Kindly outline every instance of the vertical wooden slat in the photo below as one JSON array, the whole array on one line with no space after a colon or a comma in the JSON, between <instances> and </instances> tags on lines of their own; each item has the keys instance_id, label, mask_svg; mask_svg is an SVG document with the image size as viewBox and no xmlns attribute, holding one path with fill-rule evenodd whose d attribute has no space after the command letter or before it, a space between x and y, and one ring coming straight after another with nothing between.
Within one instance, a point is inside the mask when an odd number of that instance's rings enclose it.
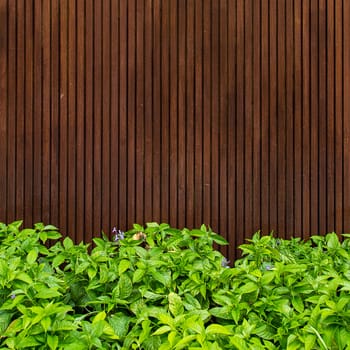
<instances>
[{"instance_id":1,"label":"vertical wooden slat","mask_svg":"<svg viewBox=\"0 0 350 350\"><path fill-rule=\"evenodd\" d=\"M93 166L94 166L93 157L94 135L93 120L94 122L93 114L94 110L93 87L94 82L93 67L94 54L93 37L93 0L87 0L85 3L85 25L84 30L85 52L85 71L84 75L85 81L85 103L84 107L85 111L85 145L84 149L85 159L85 201L84 205L85 211L84 219L85 235L87 241L91 241L93 234L93 219L94 215L93 196L93 175L94 171ZM113 95L112 103L116 100ZM112 178L112 182L117 180ZM113 163L112 161L113 166L117 166Z\"/></svg>"},{"instance_id":2,"label":"vertical wooden slat","mask_svg":"<svg viewBox=\"0 0 350 350\"><path fill-rule=\"evenodd\" d=\"M236 79L237 84L236 89L236 133L235 137L236 149L235 167L236 175L236 226L237 244L241 244L243 242L244 230L244 163L244 139L245 135L244 132L245 128L244 105L244 71L245 39L244 16L244 5L245 1L241 0L237 0L237 36L236 55L237 59L236 64Z\"/></svg>"},{"instance_id":3,"label":"vertical wooden slat","mask_svg":"<svg viewBox=\"0 0 350 350\"><path fill-rule=\"evenodd\" d=\"M8 83L9 85L8 76L8 41L8 19L9 13L7 0L1 0L0 3L0 76L0 163L3 165L0 170L0 197L2 200L2 205L0 205L0 219L3 223L7 220L6 216L8 211L7 198L6 194L7 188L7 174L8 170L7 165L8 150L7 146L8 128Z\"/></svg>"},{"instance_id":4,"label":"vertical wooden slat","mask_svg":"<svg viewBox=\"0 0 350 350\"><path fill-rule=\"evenodd\" d=\"M253 71L252 60L253 50L252 46L253 38L253 17L252 19L253 2L250 0L245 1L244 16L245 38L244 39L245 46L244 51L245 56L244 61L245 70L244 68L244 112L245 117L244 134L244 182L244 232L253 232L253 225L252 221L253 217L252 192L253 174L253 164L252 160L253 154L252 146L253 126L252 114L253 96Z\"/></svg>"},{"instance_id":5,"label":"vertical wooden slat","mask_svg":"<svg viewBox=\"0 0 350 350\"><path fill-rule=\"evenodd\" d=\"M119 200L120 206L118 219L119 227L126 230L127 224L127 146L127 57L127 27L128 21L127 6L127 2L123 1L119 1L120 20L119 25L119 50L120 54L119 69L120 74L119 89L119 164L119 177L120 181L119 186Z\"/></svg>"},{"instance_id":6,"label":"vertical wooden slat","mask_svg":"<svg viewBox=\"0 0 350 350\"><path fill-rule=\"evenodd\" d=\"M277 43L278 58L277 67L278 91L277 96L278 100L277 115L277 128L278 132L277 141L277 147L278 151L277 160L279 168L277 191L278 191L278 210L277 214L278 220L277 232L285 237L286 229L286 145L285 141L286 127L286 70L286 38L285 0L277 2L277 30L278 34Z\"/></svg>"},{"instance_id":7,"label":"vertical wooden slat","mask_svg":"<svg viewBox=\"0 0 350 350\"><path fill-rule=\"evenodd\" d=\"M203 140L203 104L202 106L203 98L203 9L200 1L195 1L195 16L194 20L195 24L195 79L194 86L195 84L195 155L194 159L195 165L195 196L194 200L195 204L194 225L197 227L203 223L203 189L202 185L203 173L203 154L202 150Z\"/></svg>"},{"instance_id":8,"label":"vertical wooden slat","mask_svg":"<svg viewBox=\"0 0 350 350\"><path fill-rule=\"evenodd\" d=\"M318 148L319 117L318 98L318 93L319 89L318 82L318 7L318 1L311 0L310 9L310 81L311 79L310 88L310 135L311 157L310 159L311 165L310 173L311 185L310 189L311 193L311 229L312 234L317 234L319 229L319 217L318 204L319 198L318 187L319 183L318 172L318 163L319 159Z\"/></svg>"},{"instance_id":9,"label":"vertical wooden slat","mask_svg":"<svg viewBox=\"0 0 350 350\"><path fill-rule=\"evenodd\" d=\"M261 146L260 144L261 160L261 176L260 180L261 186L261 202L259 203L261 214L260 228L266 234L269 228L269 117L269 70L269 34L268 30L269 22L269 12L268 1L263 0L261 6L261 59L260 64L261 68L261 85L260 87L261 91L260 95L261 111L261 133L260 138Z\"/></svg>"},{"instance_id":10,"label":"vertical wooden slat","mask_svg":"<svg viewBox=\"0 0 350 350\"><path fill-rule=\"evenodd\" d=\"M169 221L172 226L177 226L178 214L178 194L177 190L178 182L178 152L177 148L178 132L178 7L177 9L178 2L175 0L169 0L170 26L170 37L169 35L170 45L169 70L170 71L169 82L170 91L169 100L170 107L169 134L170 141L169 158L170 163L169 164L170 168L169 177Z\"/></svg>"},{"instance_id":11,"label":"vertical wooden slat","mask_svg":"<svg viewBox=\"0 0 350 350\"><path fill-rule=\"evenodd\" d=\"M27 1L25 4L25 33L26 37L25 44L25 84L24 91L25 95L24 122L24 155L24 201L22 204L24 208L24 225L29 226L33 226L33 200L33 144L34 140L33 133L33 34L33 15L34 5L32 1ZM4 122L6 128L6 119Z\"/></svg>"},{"instance_id":12,"label":"vertical wooden slat","mask_svg":"<svg viewBox=\"0 0 350 350\"><path fill-rule=\"evenodd\" d=\"M111 5L110 9L111 13L111 34L110 32L111 40L111 57L110 55L111 63L111 102L110 100L111 108L110 112L111 124L110 147L110 164L111 170L110 175L111 179L110 188L111 188L110 199L111 204L110 211L110 217L109 228L111 229L116 225L118 225L118 213L123 204L124 203L119 203L119 123L120 115L118 110L120 101L119 98L119 81L120 77L119 64L120 57L119 42L119 18L120 20L119 4L119 0L111 0ZM89 188L88 183L89 176L86 170L86 180L87 184L86 187ZM87 153L87 158L86 162L90 161L91 157L88 155L91 153ZM86 206L86 215L90 212L90 208ZM86 51L90 53L90 49ZM88 144L88 139L85 143Z\"/></svg>"},{"instance_id":13,"label":"vertical wooden slat","mask_svg":"<svg viewBox=\"0 0 350 350\"><path fill-rule=\"evenodd\" d=\"M59 55L60 59L60 85L59 96L60 100L59 109L60 114L59 117L59 136L60 134L59 142L60 146L59 153L59 211L58 226L63 233L67 233L67 212L68 204L67 202L68 198L67 194L68 190L68 120L68 52L68 0L64 0L60 2L59 12L60 18L60 29L59 33L60 39L60 51Z\"/></svg>"},{"instance_id":14,"label":"vertical wooden slat","mask_svg":"<svg viewBox=\"0 0 350 350\"><path fill-rule=\"evenodd\" d=\"M340 0L335 0L335 138L336 142L335 147L335 167L336 171L335 175L336 189L335 191L336 195L335 201L336 205L336 226L335 228L337 232L344 232L343 219L343 95L343 88L342 84L343 78L343 2Z\"/></svg>"},{"instance_id":15,"label":"vertical wooden slat","mask_svg":"<svg viewBox=\"0 0 350 350\"><path fill-rule=\"evenodd\" d=\"M94 111L93 128L94 132L93 169L93 211L94 215L93 230L95 236L101 230L102 218L102 200L101 196L102 190L102 116L103 107L102 109L102 97L103 83L104 85L102 74L102 57L101 53L103 49L102 42L102 2L94 2L93 16L94 38L93 46L94 54L93 76L94 82L93 98L94 104Z\"/></svg>"},{"instance_id":16,"label":"vertical wooden slat","mask_svg":"<svg viewBox=\"0 0 350 350\"><path fill-rule=\"evenodd\" d=\"M302 185L302 203L303 219L302 223L304 232L310 232L311 223L310 188L310 70L310 23L309 19L310 3L303 1L302 6L302 98L302 102L303 106L302 111L302 165L303 178Z\"/></svg>"},{"instance_id":17,"label":"vertical wooden slat","mask_svg":"<svg viewBox=\"0 0 350 350\"><path fill-rule=\"evenodd\" d=\"M261 202L262 193L261 184L262 175L261 158L261 144L262 140L261 135L261 91L262 93L261 64L261 2L253 1L253 24L254 22L253 31L253 134L252 138L253 148L253 175L254 173L252 188L253 193L252 197L253 203L253 212L254 224L253 231L257 231L261 229L261 213L262 209Z\"/></svg>"},{"instance_id":18,"label":"vertical wooden slat","mask_svg":"<svg viewBox=\"0 0 350 350\"><path fill-rule=\"evenodd\" d=\"M327 80L326 41L327 40L326 33L327 28L326 13L326 5L325 0L320 0L318 4L319 8L318 20L319 32L318 42L319 52L319 67L318 71L319 87L318 99L319 113L319 140L318 144L319 160L318 165L319 183L318 187L319 197L318 205L319 215L319 233L323 233L327 232L327 200L328 202L327 194L328 190L327 185L327 121L329 117L327 114L326 87Z\"/></svg>"},{"instance_id":19,"label":"vertical wooden slat","mask_svg":"<svg viewBox=\"0 0 350 350\"><path fill-rule=\"evenodd\" d=\"M161 97L162 102L161 111L162 118L161 121L161 195L161 206L162 210L161 215L161 221L165 222L170 220L169 211L173 210L172 205L169 200L170 196L169 189L170 165L169 161L170 143L169 131L170 127L169 121L170 113L170 66L169 68L170 57L170 1L162 2L161 33Z\"/></svg>"},{"instance_id":20,"label":"vertical wooden slat","mask_svg":"<svg viewBox=\"0 0 350 350\"><path fill-rule=\"evenodd\" d=\"M327 94L327 140L327 203L327 230L330 232L335 230L335 193L336 189L335 186L335 145L336 141L335 136L335 112L334 114L335 106L335 91L334 87L335 79L335 59L334 55L335 51L335 4L333 0L327 0L326 6L327 10L326 46L327 64L327 80L326 84Z\"/></svg>"},{"instance_id":21,"label":"vertical wooden slat","mask_svg":"<svg viewBox=\"0 0 350 350\"><path fill-rule=\"evenodd\" d=\"M302 206L302 159L303 148L302 147L302 25L302 0L296 0L294 3L294 48L293 52L294 56L294 132L294 157L293 164L295 189L294 190L294 235L300 236L303 232L302 219L303 215Z\"/></svg>"},{"instance_id":22,"label":"vertical wooden slat","mask_svg":"<svg viewBox=\"0 0 350 350\"><path fill-rule=\"evenodd\" d=\"M57 54L59 51L59 34L60 30L59 23L59 0L51 0L51 50L52 54L50 62L51 63L50 72L51 76L50 87L51 91L50 102L51 106L50 121L51 126L50 137L50 176L51 174L50 183L50 222L58 223L58 210L59 204L58 200L59 194L59 130L59 101L60 97L59 86L59 55ZM82 227L82 224L78 226Z\"/></svg>"},{"instance_id":23,"label":"vertical wooden slat","mask_svg":"<svg viewBox=\"0 0 350 350\"><path fill-rule=\"evenodd\" d=\"M211 190L212 182L210 169L211 171L211 102L212 104L211 95L211 62L212 58L211 47L211 30L212 30L210 18L211 10L211 0L204 0L203 3L203 74L203 117L203 144L202 148L203 156L203 174L202 181L203 191L203 223L209 226L211 217Z\"/></svg>"},{"instance_id":24,"label":"vertical wooden slat","mask_svg":"<svg viewBox=\"0 0 350 350\"><path fill-rule=\"evenodd\" d=\"M127 48L128 61L127 70L127 116L127 155L128 157L127 164L127 225L130 227L135 220L136 216L136 188L135 190L137 173L135 172L136 166L135 157L136 135L135 131L136 101L136 47L136 4L135 0L132 0L128 2L128 12L127 16L128 24L127 31L128 29Z\"/></svg>"},{"instance_id":25,"label":"vertical wooden slat","mask_svg":"<svg viewBox=\"0 0 350 350\"><path fill-rule=\"evenodd\" d=\"M110 120L111 106L111 24L111 5L110 0L102 2L102 11L101 15L102 27L102 87L101 95L102 94L101 118L102 122L101 128L101 145L102 155L101 159L102 163L101 170L101 213L101 227L106 229L110 226L111 204L111 166L110 145L112 133Z\"/></svg>"},{"instance_id":26,"label":"vertical wooden slat","mask_svg":"<svg viewBox=\"0 0 350 350\"><path fill-rule=\"evenodd\" d=\"M76 188L76 108L76 56L77 52L76 47L76 1L68 1L68 146L68 193L67 200L68 198L67 207L67 233L74 239L76 239L76 198L75 194ZM96 210L95 215L99 214Z\"/></svg>"},{"instance_id":27,"label":"vertical wooden slat","mask_svg":"<svg viewBox=\"0 0 350 350\"><path fill-rule=\"evenodd\" d=\"M286 153L286 189L285 187L286 195L286 210L285 214L286 218L286 234L290 235L294 233L294 165L293 159L294 157L294 147L293 143L294 129L294 111L293 104L294 96L293 81L294 67L293 54L294 50L293 43L293 4L292 0L286 0L285 9L286 19L286 129L285 133Z\"/></svg>"},{"instance_id":28,"label":"vertical wooden slat","mask_svg":"<svg viewBox=\"0 0 350 350\"><path fill-rule=\"evenodd\" d=\"M85 71L85 42L84 38L85 26L85 2L81 0L77 0L76 9L76 28L77 32L76 53L76 121L76 179L76 219L75 232L77 241L79 242L84 239L85 225L84 221L85 215L84 205L85 199L85 176L84 161L85 163L84 151L85 145L84 138L86 130L85 123L86 118L85 109L85 83L84 79ZM104 84L108 84L106 80Z\"/></svg>"},{"instance_id":29,"label":"vertical wooden slat","mask_svg":"<svg viewBox=\"0 0 350 350\"><path fill-rule=\"evenodd\" d=\"M16 162L16 205L15 214L16 218L21 219L24 217L24 142L24 130L25 124L24 109L25 97L24 93L25 79L24 65L25 51L25 5L24 0L17 0L16 9L16 18L17 22L16 35L16 41L17 45L16 50L17 55L16 60L16 112L15 116L16 120L16 154L15 152Z\"/></svg>"},{"instance_id":30,"label":"vertical wooden slat","mask_svg":"<svg viewBox=\"0 0 350 350\"><path fill-rule=\"evenodd\" d=\"M269 217L269 231L273 231L276 232L278 227L278 209L279 205L278 198L278 181L280 168L278 164L278 149L277 145L278 141L278 116L277 111L279 102L277 98L278 94L278 87L277 72L279 53L277 49L278 32L277 27L277 16L278 0L271 0L269 4L269 14L270 12L269 21L269 139Z\"/></svg>"},{"instance_id":31,"label":"vertical wooden slat","mask_svg":"<svg viewBox=\"0 0 350 350\"><path fill-rule=\"evenodd\" d=\"M34 75L34 84L33 88L34 92L34 103L33 114L34 118L33 125L34 140L33 159L33 222L38 222L42 221L41 211L42 205L42 140L43 136L42 125L42 71L43 73L42 63L42 6L40 1L34 1L34 57L33 61L34 67L33 71ZM11 92L11 88L9 86L9 93ZM10 149L8 154L11 155ZM10 135L10 128L9 130L9 137Z\"/></svg>"},{"instance_id":32,"label":"vertical wooden slat","mask_svg":"<svg viewBox=\"0 0 350 350\"><path fill-rule=\"evenodd\" d=\"M153 33L152 38L153 42L152 53L152 75L147 79L152 79L153 86L152 95L152 118L152 124L147 126L153 130L152 135L152 155L148 156L152 158L152 165L153 169L150 175L152 179L152 194L151 198L152 212L152 219L158 222L161 220L161 214L162 210L161 201L161 170L162 166L161 155L162 119L163 119L162 110L161 74L162 44L161 40L162 38L162 17L162 0L153 0L151 4L153 5L152 11L153 27ZM146 48L148 42L146 40ZM148 206L146 202L144 206ZM146 178L147 181L147 174L145 174Z\"/></svg>"},{"instance_id":33,"label":"vertical wooden slat","mask_svg":"<svg viewBox=\"0 0 350 350\"><path fill-rule=\"evenodd\" d=\"M135 168L133 171L135 174L135 187L136 191L135 196L136 202L132 204L135 206L135 222L143 222L144 218L144 103L145 105L144 96L144 36L144 1L136 1L136 25L136 46L135 51L136 59L135 63L136 67L136 97L135 104L136 102L135 113Z\"/></svg>"},{"instance_id":34,"label":"vertical wooden slat","mask_svg":"<svg viewBox=\"0 0 350 350\"><path fill-rule=\"evenodd\" d=\"M152 213L154 208L158 208L160 198L159 195L153 197L154 189L153 184L158 188L157 182L159 182L159 167L155 164L159 164L160 148L159 143L159 133L160 129L159 120L160 116L159 107L159 74L156 87L152 79L153 72L159 72L159 60L157 65L152 66L153 56L152 54L154 46L158 49L154 56L159 59L159 40L160 28L153 22L153 18L159 24L159 6L154 18L153 15L154 8L151 0L146 0L144 10L144 88L144 177L144 203L142 204L144 209L144 218L146 222L152 221L153 217ZM153 180L153 173L158 175L157 180ZM153 103L157 112L153 114ZM153 143L157 144L157 147L153 148ZM158 123L153 123L153 120L158 120ZM156 99L153 98L154 95L158 95Z\"/></svg>"},{"instance_id":35,"label":"vertical wooden slat","mask_svg":"<svg viewBox=\"0 0 350 350\"><path fill-rule=\"evenodd\" d=\"M186 168L186 160L187 156L186 147L186 99L185 101L186 93L185 89L186 83L186 74L185 70L186 68L185 64L186 60L186 43L185 38L187 34L186 29L186 0L178 0L178 96L177 100L178 110L178 136L177 140L178 158L177 162L178 164L178 179L177 190L178 194L177 203L178 201L177 208L178 212L177 225L181 228L185 226L187 204L186 201L186 174L185 176Z\"/></svg>"},{"instance_id":36,"label":"vertical wooden slat","mask_svg":"<svg viewBox=\"0 0 350 350\"><path fill-rule=\"evenodd\" d=\"M350 117L350 104L349 100L350 92L350 5L349 1L343 1L343 34L344 32L343 41L343 77L344 81L343 86L343 94L344 104L343 108L344 132L344 157L343 161L344 171L344 183L343 187L344 199L343 218L344 222L344 226L343 230L346 232L350 232Z\"/></svg>"},{"instance_id":37,"label":"vertical wooden slat","mask_svg":"<svg viewBox=\"0 0 350 350\"><path fill-rule=\"evenodd\" d=\"M219 55L220 51L219 24L219 1L212 1L211 8L211 20L212 24L211 37L211 53L212 57L211 62L211 117L210 121L211 125L211 156L210 161L211 169L210 167L211 181L211 201L210 199L211 213L210 218L208 218L208 222L216 232L219 227L219 183L220 165L219 142L219 128L220 124L219 103L219 62L220 58Z\"/></svg>"},{"instance_id":38,"label":"vertical wooden slat","mask_svg":"<svg viewBox=\"0 0 350 350\"><path fill-rule=\"evenodd\" d=\"M236 255L236 234L238 226L237 227L236 210L236 174L235 170L236 158L236 146L235 142L236 130L236 117L235 102L237 94L237 83L235 66L237 62L237 56L235 56L235 52L237 29L237 5L236 1L228 1L228 31L232 36L228 44L228 157L229 161L228 176L228 193L230 194L228 200L228 228L235 233L230 234L230 245L228 253L228 259L234 259Z\"/></svg>"},{"instance_id":39,"label":"vertical wooden slat","mask_svg":"<svg viewBox=\"0 0 350 350\"><path fill-rule=\"evenodd\" d=\"M43 17L42 38L43 39L42 46L42 63L43 67L42 83L42 130L43 134L42 139L42 208L41 217L44 222L47 223L51 222L50 212L51 194L50 184L51 176L51 121L51 57L51 25L50 27L51 19L51 2L47 1L43 3L42 13ZM72 221L75 221L75 217L72 217ZM76 103L72 101L72 105ZM75 232L75 228L71 230Z\"/></svg>"},{"instance_id":40,"label":"vertical wooden slat","mask_svg":"<svg viewBox=\"0 0 350 350\"><path fill-rule=\"evenodd\" d=\"M186 138L186 216L186 226L190 228L194 226L195 208L195 175L196 177L195 160L195 68L196 70L195 61L195 0L186 1L187 6L186 13L187 11L186 24L186 54L187 52L186 61Z\"/></svg>"},{"instance_id":41,"label":"vertical wooden slat","mask_svg":"<svg viewBox=\"0 0 350 350\"><path fill-rule=\"evenodd\" d=\"M228 198L229 196L227 192L228 180L228 118L228 97L227 93L228 85L228 42L229 38L228 27L228 4L227 0L220 0L219 13L220 20L219 25L220 50L219 55L219 117L219 156L220 160L219 177L219 185L218 189L219 193L219 216L220 218L218 231L228 240L228 220L222 220L222 217L228 217ZM227 247L224 252L224 253L228 258L229 254Z\"/></svg>"}]
</instances>

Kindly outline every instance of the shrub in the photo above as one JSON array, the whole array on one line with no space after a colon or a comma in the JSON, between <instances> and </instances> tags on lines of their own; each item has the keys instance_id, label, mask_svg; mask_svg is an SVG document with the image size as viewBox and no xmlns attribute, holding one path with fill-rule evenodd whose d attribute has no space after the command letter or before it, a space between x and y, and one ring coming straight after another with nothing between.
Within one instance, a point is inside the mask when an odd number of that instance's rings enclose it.
<instances>
[{"instance_id":1,"label":"shrub","mask_svg":"<svg viewBox=\"0 0 350 350\"><path fill-rule=\"evenodd\" d=\"M21 221L9 225L0 224L0 349L143 349L147 350L186 349L346 349L350 343L350 265L349 252L350 242L347 235L342 243L336 235L314 236L307 243L295 238L288 240L255 234L250 242L241 246L243 258L236 261L233 268L228 268L226 259L213 248L213 243L226 244L224 239L204 226L199 229L175 229L166 224L149 223L145 228L138 225L128 232L116 231L112 241L105 236L93 239L93 247L83 243L74 244L68 236L64 240L53 225L36 224L33 229L20 229ZM49 247L45 245L49 239L54 242Z\"/></svg>"}]
</instances>

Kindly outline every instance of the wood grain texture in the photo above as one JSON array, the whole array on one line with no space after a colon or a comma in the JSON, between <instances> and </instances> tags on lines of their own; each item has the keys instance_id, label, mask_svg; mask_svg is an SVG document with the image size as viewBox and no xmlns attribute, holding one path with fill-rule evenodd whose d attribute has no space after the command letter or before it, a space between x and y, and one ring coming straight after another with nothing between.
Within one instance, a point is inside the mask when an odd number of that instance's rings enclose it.
<instances>
[{"instance_id":1,"label":"wood grain texture","mask_svg":"<svg viewBox=\"0 0 350 350\"><path fill-rule=\"evenodd\" d=\"M110 237L112 228L127 229L135 222L168 222L174 226L198 227L203 222L227 238L231 244L222 251L231 258L238 254L237 246L259 229L266 234L273 230L282 237L323 234L329 231L346 232L350 231L350 104L350 3L342 0L129 0L47 0L0 0L0 196L0 220L7 222L22 218L27 226L39 221L51 222L78 242L83 239L89 241L103 230Z\"/></svg>"}]
</instances>

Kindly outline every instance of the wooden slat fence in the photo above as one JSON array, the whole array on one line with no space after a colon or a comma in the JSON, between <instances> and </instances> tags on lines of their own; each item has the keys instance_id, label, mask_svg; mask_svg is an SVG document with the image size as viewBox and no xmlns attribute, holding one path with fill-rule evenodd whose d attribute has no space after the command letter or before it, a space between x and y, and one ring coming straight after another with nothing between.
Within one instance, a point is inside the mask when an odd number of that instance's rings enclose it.
<instances>
[{"instance_id":1,"label":"wooden slat fence","mask_svg":"<svg viewBox=\"0 0 350 350\"><path fill-rule=\"evenodd\" d=\"M103 230L109 234L112 226L127 230L134 222L160 221L179 227L193 227L205 222L229 239L230 247L224 252L232 258L236 246L258 229L266 233L273 230L283 237L294 235L303 237L335 230L340 233L350 229L350 1L344 0L0 0L0 220L6 222L22 218L27 226L39 221L55 224L77 241L89 240Z\"/></svg>"}]
</instances>

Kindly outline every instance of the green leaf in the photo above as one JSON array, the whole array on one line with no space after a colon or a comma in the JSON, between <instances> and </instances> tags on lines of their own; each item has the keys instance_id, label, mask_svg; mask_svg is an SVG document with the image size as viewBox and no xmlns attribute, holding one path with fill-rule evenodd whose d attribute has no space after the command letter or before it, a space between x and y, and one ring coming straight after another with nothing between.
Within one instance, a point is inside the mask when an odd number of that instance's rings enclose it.
<instances>
[{"instance_id":1,"label":"green leaf","mask_svg":"<svg viewBox=\"0 0 350 350\"><path fill-rule=\"evenodd\" d=\"M52 225L46 225L43 229L43 231L57 231L58 229L58 228Z\"/></svg>"},{"instance_id":2,"label":"green leaf","mask_svg":"<svg viewBox=\"0 0 350 350\"><path fill-rule=\"evenodd\" d=\"M63 295L55 289L51 288L43 288L36 294L36 298L43 299L49 299L57 297Z\"/></svg>"},{"instance_id":3,"label":"green leaf","mask_svg":"<svg viewBox=\"0 0 350 350\"><path fill-rule=\"evenodd\" d=\"M163 325L165 326L162 326L155 331L152 335L161 335L170 331L171 331L171 327L167 325Z\"/></svg>"},{"instance_id":4,"label":"green leaf","mask_svg":"<svg viewBox=\"0 0 350 350\"><path fill-rule=\"evenodd\" d=\"M253 282L248 282L239 288L239 290L241 293L242 294L248 294L254 292L258 290L258 285Z\"/></svg>"},{"instance_id":5,"label":"green leaf","mask_svg":"<svg viewBox=\"0 0 350 350\"><path fill-rule=\"evenodd\" d=\"M38 254L38 250L36 249L31 249L26 258L27 263L30 265L31 265L37 260Z\"/></svg>"},{"instance_id":6,"label":"green leaf","mask_svg":"<svg viewBox=\"0 0 350 350\"><path fill-rule=\"evenodd\" d=\"M122 260L121 260L118 267L118 271L119 275L121 275L126 271L128 270L131 265L131 262L128 260L124 259Z\"/></svg>"},{"instance_id":7,"label":"green leaf","mask_svg":"<svg viewBox=\"0 0 350 350\"><path fill-rule=\"evenodd\" d=\"M24 272L21 272L17 274L16 277L17 280L20 280L26 283L31 285L32 283L33 285L33 280L31 278L28 274Z\"/></svg>"},{"instance_id":8,"label":"green leaf","mask_svg":"<svg viewBox=\"0 0 350 350\"><path fill-rule=\"evenodd\" d=\"M65 256L62 254L57 254L59 255L55 256L52 262L52 265L54 268L60 266L65 260Z\"/></svg>"},{"instance_id":9,"label":"green leaf","mask_svg":"<svg viewBox=\"0 0 350 350\"><path fill-rule=\"evenodd\" d=\"M48 334L46 340L48 347L49 345L50 350L56 350L58 346L58 341L59 343L58 336L56 335L52 335Z\"/></svg>"},{"instance_id":10,"label":"green leaf","mask_svg":"<svg viewBox=\"0 0 350 350\"><path fill-rule=\"evenodd\" d=\"M98 313L94 318L92 322L93 323L95 323L102 320L105 320L106 316L106 312L104 311L102 311Z\"/></svg>"},{"instance_id":11,"label":"green leaf","mask_svg":"<svg viewBox=\"0 0 350 350\"><path fill-rule=\"evenodd\" d=\"M133 277L133 283L137 283L141 281L143 278L145 274L146 270L142 269L138 269L134 272Z\"/></svg>"},{"instance_id":12,"label":"green leaf","mask_svg":"<svg viewBox=\"0 0 350 350\"><path fill-rule=\"evenodd\" d=\"M302 298L299 296L294 296L292 299L292 304L295 309L296 310L300 313L302 313L304 310L304 304Z\"/></svg>"},{"instance_id":13,"label":"green leaf","mask_svg":"<svg viewBox=\"0 0 350 350\"><path fill-rule=\"evenodd\" d=\"M131 279L125 274L121 275L117 285L119 289L119 298L122 299L126 299L129 297L133 290L133 287Z\"/></svg>"},{"instance_id":14,"label":"green leaf","mask_svg":"<svg viewBox=\"0 0 350 350\"><path fill-rule=\"evenodd\" d=\"M188 346L192 341L196 339L197 335L188 335L184 337L179 341L177 342L175 346L175 350L179 350L184 348Z\"/></svg>"},{"instance_id":15,"label":"green leaf","mask_svg":"<svg viewBox=\"0 0 350 350\"><path fill-rule=\"evenodd\" d=\"M211 238L212 238L214 242L220 245L228 245L228 243L226 239L225 239L221 236L217 234L211 234Z\"/></svg>"},{"instance_id":16,"label":"green leaf","mask_svg":"<svg viewBox=\"0 0 350 350\"><path fill-rule=\"evenodd\" d=\"M120 337L124 337L128 334L129 326L131 318L121 313L118 313L108 318L108 321L115 333L117 335Z\"/></svg>"},{"instance_id":17,"label":"green leaf","mask_svg":"<svg viewBox=\"0 0 350 350\"><path fill-rule=\"evenodd\" d=\"M74 244L71 238L70 237L66 237L63 241L63 245L66 250L67 250L71 249L74 245Z\"/></svg>"},{"instance_id":18,"label":"green leaf","mask_svg":"<svg viewBox=\"0 0 350 350\"><path fill-rule=\"evenodd\" d=\"M217 324L210 324L206 329L205 333L208 334L218 334L233 335L233 333L231 330L224 326Z\"/></svg>"},{"instance_id":19,"label":"green leaf","mask_svg":"<svg viewBox=\"0 0 350 350\"><path fill-rule=\"evenodd\" d=\"M184 310L183 303L181 298L178 294L174 293L170 293L168 296L169 304L169 309L173 316L177 316L181 314L183 314Z\"/></svg>"}]
</instances>

